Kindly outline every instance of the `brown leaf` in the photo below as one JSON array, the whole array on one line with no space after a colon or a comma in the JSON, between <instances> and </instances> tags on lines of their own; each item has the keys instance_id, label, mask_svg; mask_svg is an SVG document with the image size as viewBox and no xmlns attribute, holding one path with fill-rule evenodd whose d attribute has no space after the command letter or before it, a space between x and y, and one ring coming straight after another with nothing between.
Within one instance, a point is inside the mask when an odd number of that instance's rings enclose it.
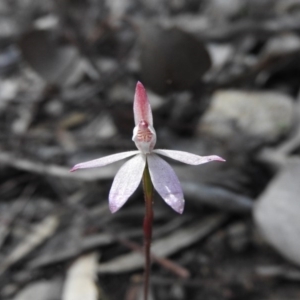
<instances>
[{"instance_id":1,"label":"brown leaf","mask_svg":"<svg viewBox=\"0 0 300 300\"><path fill-rule=\"evenodd\" d=\"M201 78L206 71L210 68L211 64L210 57L203 43L193 36L177 28L164 29L157 25L146 23L141 25L139 37L141 52L140 56L141 68L141 72L143 83L157 93L162 94L171 89L176 89L181 90L188 89L198 82L200 83Z\"/></svg>"},{"instance_id":2,"label":"brown leaf","mask_svg":"<svg viewBox=\"0 0 300 300\"><path fill-rule=\"evenodd\" d=\"M54 32L42 30L33 30L23 35L19 42L20 49L24 58L36 73L38 73L47 83L61 85L66 84L74 74L75 70L78 70L80 61L78 52L75 47L68 45L60 45L57 38L54 33Z\"/></svg>"}]
</instances>

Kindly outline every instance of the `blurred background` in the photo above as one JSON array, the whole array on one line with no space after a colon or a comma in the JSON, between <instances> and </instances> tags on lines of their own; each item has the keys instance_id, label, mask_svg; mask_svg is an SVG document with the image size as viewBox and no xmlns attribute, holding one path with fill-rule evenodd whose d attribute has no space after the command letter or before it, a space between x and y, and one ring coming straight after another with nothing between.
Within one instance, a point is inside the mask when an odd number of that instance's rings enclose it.
<instances>
[{"instance_id":1,"label":"blurred background","mask_svg":"<svg viewBox=\"0 0 300 300\"><path fill-rule=\"evenodd\" d=\"M19 300L142 300L143 260L142 256L144 203L141 187L115 215L109 213L107 199L112 180L122 162L98 169L70 173L69 169L76 163L136 148L131 140L133 127L133 100L136 81L141 81L146 87L153 112L159 148L183 150L200 155L218 155L226 159L226 163L215 163L193 167L170 161L182 183L187 206L183 215L176 214L156 194L154 206L155 215L153 253L160 259L154 260L151 280L150 299L165 300L241 300L300 300L300 158L300 97L300 0L294 0L62 0L1 0L0 5L0 299Z\"/></svg>"}]
</instances>

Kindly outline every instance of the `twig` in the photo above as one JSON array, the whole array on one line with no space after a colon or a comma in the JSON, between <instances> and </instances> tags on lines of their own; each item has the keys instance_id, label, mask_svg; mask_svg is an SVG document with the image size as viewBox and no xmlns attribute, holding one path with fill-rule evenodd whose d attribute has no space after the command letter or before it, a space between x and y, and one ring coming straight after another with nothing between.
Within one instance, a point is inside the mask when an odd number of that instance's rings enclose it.
<instances>
[{"instance_id":1,"label":"twig","mask_svg":"<svg viewBox=\"0 0 300 300\"><path fill-rule=\"evenodd\" d=\"M44 175L48 175L62 178L75 179L86 181L93 181L102 179L110 179L114 176L115 172L115 168L110 166L100 172L95 171L72 173L70 173L69 169L56 165L51 164L47 164L41 163L34 161L28 159L18 158L12 154L4 152L0 152L0 163L12 167L16 168L21 170Z\"/></svg>"},{"instance_id":2,"label":"twig","mask_svg":"<svg viewBox=\"0 0 300 300\"><path fill-rule=\"evenodd\" d=\"M165 258L159 257L153 254L150 254L152 260L159 264L166 269L167 269L176 275L181 278L189 278L190 274L188 270L174 262L167 258ZM144 254L144 248L137 243L134 242L127 239L121 238L117 238L117 239L120 243L134 251Z\"/></svg>"}]
</instances>

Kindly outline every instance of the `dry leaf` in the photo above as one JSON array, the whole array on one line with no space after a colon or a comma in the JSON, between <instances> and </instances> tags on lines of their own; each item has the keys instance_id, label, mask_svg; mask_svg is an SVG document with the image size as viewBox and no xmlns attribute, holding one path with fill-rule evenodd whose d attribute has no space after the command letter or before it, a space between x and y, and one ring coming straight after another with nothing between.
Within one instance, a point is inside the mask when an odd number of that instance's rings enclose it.
<instances>
[{"instance_id":1,"label":"dry leaf","mask_svg":"<svg viewBox=\"0 0 300 300\"><path fill-rule=\"evenodd\" d=\"M263 234L266 240L280 253L287 259L300 266L300 238L299 240L300 232L300 203L299 199L300 191L299 179L300 175L300 159L293 159L295 160L288 161L286 165L272 181L264 192L259 198L254 209L254 217L256 224Z\"/></svg>"},{"instance_id":2,"label":"dry leaf","mask_svg":"<svg viewBox=\"0 0 300 300\"><path fill-rule=\"evenodd\" d=\"M198 223L182 229L178 230L170 235L153 242L151 252L158 257L163 257L171 255L184 248L200 240L205 237L208 233L217 228L223 223L226 218L226 215L215 215L204 220ZM144 258L141 254L137 253L131 253L120 256L113 260L106 263L102 263L99 269L99 273L116 273L127 272L135 270L141 268L144 264Z\"/></svg>"},{"instance_id":3,"label":"dry leaf","mask_svg":"<svg viewBox=\"0 0 300 300\"><path fill-rule=\"evenodd\" d=\"M3 262L0 267L0 274L3 274L9 267L25 257L34 250L40 245L47 239L53 235L57 228L59 224L59 219L57 215L53 215L48 217L41 222L35 225L33 229L15 249L13 249L11 253L6 257L5 257Z\"/></svg>"},{"instance_id":4,"label":"dry leaf","mask_svg":"<svg viewBox=\"0 0 300 300\"><path fill-rule=\"evenodd\" d=\"M19 292L14 299L15 300L50 300L59 299L61 291L61 281L57 280L47 281L42 280L44 281L40 281L31 283Z\"/></svg>"},{"instance_id":5,"label":"dry leaf","mask_svg":"<svg viewBox=\"0 0 300 300\"><path fill-rule=\"evenodd\" d=\"M166 92L170 89L175 89L182 90L191 88L195 84L200 81L205 72L210 68L211 62L209 54L202 42L190 34L176 28L165 29L157 25L149 23L141 24L139 37L141 52L140 56L142 79L145 85L157 93L162 94Z\"/></svg>"},{"instance_id":6,"label":"dry leaf","mask_svg":"<svg viewBox=\"0 0 300 300\"><path fill-rule=\"evenodd\" d=\"M98 300L98 291L94 281L96 277L98 256L97 253L92 253L87 255L79 257L72 265L68 271L66 280L64 286L62 300Z\"/></svg>"},{"instance_id":7,"label":"dry leaf","mask_svg":"<svg viewBox=\"0 0 300 300\"><path fill-rule=\"evenodd\" d=\"M23 35L19 43L20 49L24 58L31 67L37 73L47 82L53 84L62 85L70 83L71 78L81 67L81 62L78 51L75 47L68 45L60 45L53 31L39 30L34 30Z\"/></svg>"}]
</instances>

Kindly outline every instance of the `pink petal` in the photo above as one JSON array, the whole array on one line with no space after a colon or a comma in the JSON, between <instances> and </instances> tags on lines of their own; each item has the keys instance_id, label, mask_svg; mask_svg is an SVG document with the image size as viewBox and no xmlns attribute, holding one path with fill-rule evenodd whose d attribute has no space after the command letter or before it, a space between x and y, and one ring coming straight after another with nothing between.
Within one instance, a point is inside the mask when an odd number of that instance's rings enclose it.
<instances>
[{"instance_id":1,"label":"pink petal","mask_svg":"<svg viewBox=\"0 0 300 300\"><path fill-rule=\"evenodd\" d=\"M213 161L219 161L224 162L225 160L224 159L220 157L215 155L207 156L199 156L188 152L171 150L170 150L157 149L152 151L155 152L155 153L166 156L178 161L188 164L193 165L197 165L202 164Z\"/></svg>"},{"instance_id":2,"label":"pink petal","mask_svg":"<svg viewBox=\"0 0 300 300\"><path fill-rule=\"evenodd\" d=\"M126 158L134 155L140 152L138 151L126 151L128 152L123 152L107 156L97 159L81 163L75 165L70 171L73 172L79 169L91 168L100 167L107 165Z\"/></svg>"},{"instance_id":3,"label":"pink petal","mask_svg":"<svg viewBox=\"0 0 300 300\"><path fill-rule=\"evenodd\" d=\"M154 154L147 155L148 166L149 164L149 170L153 185L156 190L168 205L172 207L175 211L181 214L184 209L184 204L185 202L181 186L177 176L169 164L162 159L158 156Z\"/></svg>"},{"instance_id":4,"label":"pink petal","mask_svg":"<svg viewBox=\"0 0 300 300\"><path fill-rule=\"evenodd\" d=\"M112 213L113 213L120 209L137 188L141 181L146 162L145 155L139 154L134 157L125 163L119 170L114 179L109 195L109 206Z\"/></svg>"},{"instance_id":5,"label":"pink petal","mask_svg":"<svg viewBox=\"0 0 300 300\"><path fill-rule=\"evenodd\" d=\"M133 108L134 112L135 125L138 125L141 121L145 121L149 125L153 126L153 121L151 108L149 103L145 88L144 87L141 82L137 82L134 99L134 104Z\"/></svg>"}]
</instances>

